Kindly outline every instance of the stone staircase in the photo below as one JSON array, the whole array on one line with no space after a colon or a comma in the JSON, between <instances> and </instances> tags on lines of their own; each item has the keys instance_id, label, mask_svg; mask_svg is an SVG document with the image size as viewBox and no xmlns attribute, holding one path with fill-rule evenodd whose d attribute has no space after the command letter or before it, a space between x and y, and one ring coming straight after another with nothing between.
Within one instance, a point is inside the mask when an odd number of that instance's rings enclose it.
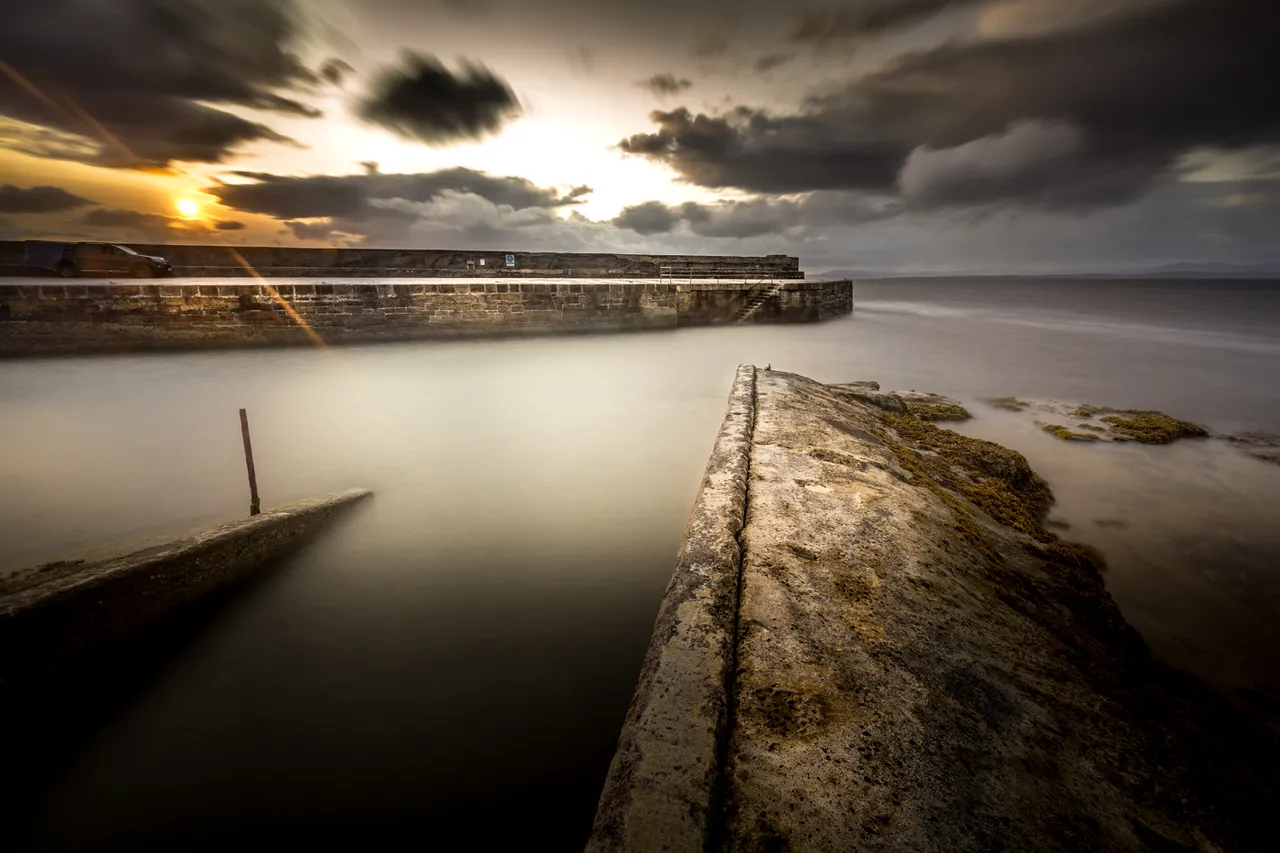
<instances>
[{"instance_id":1,"label":"stone staircase","mask_svg":"<svg viewBox=\"0 0 1280 853\"><path fill-rule=\"evenodd\" d=\"M768 287L755 292L739 310L732 320L734 324L743 323L749 320L763 304L778 294L787 284L787 280L780 280L771 283Z\"/></svg>"}]
</instances>

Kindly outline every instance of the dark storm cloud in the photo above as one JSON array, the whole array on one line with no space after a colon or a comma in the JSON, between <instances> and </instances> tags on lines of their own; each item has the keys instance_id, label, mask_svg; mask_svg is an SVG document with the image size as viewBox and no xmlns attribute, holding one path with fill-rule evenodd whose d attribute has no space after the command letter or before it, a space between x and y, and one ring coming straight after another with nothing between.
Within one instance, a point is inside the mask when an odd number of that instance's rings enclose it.
<instances>
[{"instance_id":1,"label":"dark storm cloud","mask_svg":"<svg viewBox=\"0 0 1280 853\"><path fill-rule=\"evenodd\" d=\"M507 84L482 65L466 62L457 74L449 71L435 57L406 53L401 66L387 69L381 73L370 94L357 105L357 114L366 121L386 128L404 137L435 145L467 140L477 140L498 132L505 123L520 113L519 104L514 93Z\"/></svg>"},{"instance_id":2,"label":"dark storm cloud","mask_svg":"<svg viewBox=\"0 0 1280 853\"><path fill-rule=\"evenodd\" d=\"M215 230L220 231L236 231L243 230L247 227L244 222L224 220L215 223Z\"/></svg>"},{"instance_id":3,"label":"dark storm cloud","mask_svg":"<svg viewBox=\"0 0 1280 853\"><path fill-rule=\"evenodd\" d=\"M971 205L1009 200L1051 207L1083 207L1125 202L1146 191L1184 152L1200 147L1232 148L1280 142L1280 110L1275 110L1275 81L1280 78L1280 18L1271 7L1246 0L1172 0L1162 4L1138 4L1131 12L1086 26L1015 38L947 42L935 49L911 54L833 94L811 98L798 114L777 116L741 107L726 115L694 115L685 109L653 113L657 132L633 135L619 144L625 152L664 162L693 184L780 193L827 189L887 190L901 178L919 206Z\"/></svg>"},{"instance_id":4,"label":"dark storm cloud","mask_svg":"<svg viewBox=\"0 0 1280 853\"><path fill-rule=\"evenodd\" d=\"M692 115L687 108L652 112L651 117L659 126L657 133L637 134L618 143L621 151L668 163L689 182L710 187L735 187L758 192L783 193L815 189L891 189L907 149L892 140L855 139L832 118L821 114L775 117L741 106L725 116Z\"/></svg>"},{"instance_id":5,"label":"dark storm cloud","mask_svg":"<svg viewBox=\"0 0 1280 853\"><path fill-rule=\"evenodd\" d=\"M632 230L641 235L647 235L670 232L682 219L675 210L660 202L647 202L637 205L625 207L612 221L615 226Z\"/></svg>"},{"instance_id":6,"label":"dark storm cloud","mask_svg":"<svg viewBox=\"0 0 1280 853\"><path fill-rule=\"evenodd\" d=\"M625 208L610 224L647 236L672 233L684 226L688 232L699 237L715 239L743 239L784 233L791 229L816 228L866 223L891 217L900 212L900 207L892 202L848 193L814 193L797 200L779 199L756 199L725 201L712 204L686 203L672 207L659 202L649 202Z\"/></svg>"},{"instance_id":7,"label":"dark storm cloud","mask_svg":"<svg viewBox=\"0 0 1280 853\"><path fill-rule=\"evenodd\" d=\"M0 189L0 213L19 214L37 214L63 212L97 204L93 201L80 197L54 186L41 186L22 188L12 185L2 185Z\"/></svg>"},{"instance_id":8,"label":"dark storm cloud","mask_svg":"<svg viewBox=\"0 0 1280 853\"><path fill-rule=\"evenodd\" d=\"M236 146L253 141L286 141L284 137L263 124L230 114L212 105L231 105L310 117L320 112L293 96L311 89L321 80L290 51L301 30L292 0L114 0L108 3L79 0L7 0L0 35L0 114L37 126L92 139L94 144L79 153L64 146L44 153L116 166L158 167L176 160L219 162Z\"/></svg>"},{"instance_id":9,"label":"dark storm cloud","mask_svg":"<svg viewBox=\"0 0 1280 853\"><path fill-rule=\"evenodd\" d=\"M823 47L834 42L860 39L921 22L951 8L977 4L987 0L879 0L875 2L824 8L806 8L797 13L792 38L795 42L808 42Z\"/></svg>"},{"instance_id":10,"label":"dark storm cloud","mask_svg":"<svg viewBox=\"0 0 1280 853\"><path fill-rule=\"evenodd\" d=\"M553 208L577 203L592 190L582 185L563 195L554 189L539 187L526 179L512 176L495 176L465 168L454 168L430 173L410 174L387 174L372 172L357 175L292 177L246 172L235 173L240 177L252 179L254 183L217 185L206 190L226 206L246 212L264 214L280 219L344 218L355 219L376 214L375 201L397 199L412 202L428 202L450 193L476 195L493 203L519 210L533 208Z\"/></svg>"},{"instance_id":11,"label":"dark storm cloud","mask_svg":"<svg viewBox=\"0 0 1280 853\"><path fill-rule=\"evenodd\" d=\"M670 73L661 73L639 82L636 85L646 89L660 97L664 97L676 94L691 88L693 84L689 79L676 77Z\"/></svg>"}]
</instances>

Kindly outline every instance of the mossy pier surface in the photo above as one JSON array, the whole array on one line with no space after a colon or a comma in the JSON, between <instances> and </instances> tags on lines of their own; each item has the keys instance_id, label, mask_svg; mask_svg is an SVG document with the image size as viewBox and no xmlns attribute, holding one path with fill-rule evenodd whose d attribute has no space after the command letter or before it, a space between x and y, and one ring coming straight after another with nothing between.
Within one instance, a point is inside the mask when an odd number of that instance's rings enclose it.
<instances>
[{"instance_id":1,"label":"mossy pier surface","mask_svg":"<svg viewBox=\"0 0 1280 853\"><path fill-rule=\"evenodd\" d=\"M684 549L737 529L736 546L712 552L737 566L737 582L689 587L678 568L649 652L587 850L833 851L1280 850L1276 735L1196 681L1156 663L1107 594L1096 557L1044 528L1051 492L1019 453L934 426L912 414L903 399L868 383L825 385L792 374L743 369L734 390L735 447L748 446L747 476L717 481L725 489L742 482L741 503L704 485ZM716 654L725 654L727 678L712 692L690 692L672 661L696 659L702 685ZM709 615L733 627L733 642L691 642L680 621ZM716 728L717 737L688 737L690 720ZM688 785L687 768L698 768L698 786ZM670 662L659 679L649 662Z\"/></svg>"}]
</instances>

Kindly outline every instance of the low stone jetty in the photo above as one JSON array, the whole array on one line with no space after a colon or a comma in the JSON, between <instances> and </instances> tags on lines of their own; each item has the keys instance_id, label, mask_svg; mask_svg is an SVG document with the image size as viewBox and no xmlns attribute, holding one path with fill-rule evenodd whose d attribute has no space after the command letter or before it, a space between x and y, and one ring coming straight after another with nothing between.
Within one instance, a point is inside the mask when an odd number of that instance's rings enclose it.
<instances>
[{"instance_id":1,"label":"low stone jetty","mask_svg":"<svg viewBox=\"0 0 1280 853\"><path fill-rule=\"evenodd\" d=\"M269 509L255 516L123 556L92 563L52 563L8 579L0 595L0 679L38 675L155 622L176 609L243 578L332 522L336 515L371 494L368 490L354 489Z\"/></svg>"},{"instance_id":2,"label":"low stone jetty","mask_svg":"<svg viewBox=\"0 0 1280 853\"><path fill-rule=\"evenodd\" d=\"M1019 453L934 426L937 409L920 410L872 383L823 384L795 375L743 367L738 371L724 424L715 445L603 790L587 851L991 851L1132 850L1239 851L1280 849L1280 748L1275 729L1244 714L1197 680L1156 662L1105 590L1098 558L1048 532L1041 522L1053 495Z\"/></svg>"}]
</instances>

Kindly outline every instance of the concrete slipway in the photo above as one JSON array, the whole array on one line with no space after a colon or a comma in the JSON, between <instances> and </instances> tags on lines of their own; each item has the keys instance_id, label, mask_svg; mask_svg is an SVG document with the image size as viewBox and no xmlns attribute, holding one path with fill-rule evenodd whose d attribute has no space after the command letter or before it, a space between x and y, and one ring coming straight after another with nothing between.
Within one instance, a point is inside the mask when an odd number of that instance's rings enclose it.
<instances>
[{"instance_id":1,"label":"concrete slipway","mask_svg":"<svg viewBox=\"0 0 1280 853\"><path fill-rule=\"evenodd\" d=\"M852 851L1124 850L1197 851L1280 849L1276 732L1239 713L1198 681L1155 662L1105 590L1097 558L1047 532L1039 521L1053 496L1018 453L921 422L873 383L827 386L796 375L740 367L602 795L587 851Z\"/></svg>"},{"instance_id":2,"label":"concrete slipway","mask_svg":"<svg viewBox=\"0 0 1280 853\"><path fill-rule=\"evenodd\" d=\"M323 497L304 500L265 511L257 515L136 552L91 563L51 564L7 580L0 598L0 681L16 676L39 675L156 622L177 609L245 577L272 558L278 556L327 525L339 513L372 493L362 489L352 489Z\"/></svg>"}]
</instances>

